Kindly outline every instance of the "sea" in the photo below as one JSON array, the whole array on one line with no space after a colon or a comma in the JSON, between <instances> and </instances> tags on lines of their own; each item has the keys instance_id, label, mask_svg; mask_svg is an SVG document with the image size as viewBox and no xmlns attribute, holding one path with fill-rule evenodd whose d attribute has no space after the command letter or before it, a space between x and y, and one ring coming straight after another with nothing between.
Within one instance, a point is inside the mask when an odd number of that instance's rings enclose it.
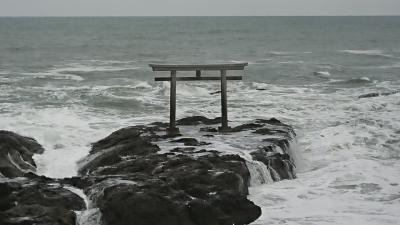
<instances>
[{"instance_id":1,"label":"sea","mask_svg":"<svg viewBox=\"0 0 400 225\"><path fill-rule=\"evenodd\" d=\"M228 111L230 123L241 123L260 118L275 118L293 126L297 134L297 141L292 143L298 179L251 185L249 198L262 208L263 214L253 225L276 224L324 225L329 224L357 224L370 225L400 224L400 17L159 17L5 18L0 19L0 128L36 138L46 149L43 155L34 155L40 174L57 178L77 175L77 161L88 154L91 143L104 137L117 129L131 125L146 124L157 121L169 122L169 82L154 82L154 76L169 76L164 72L153 72L148 63L224 63L249 62L244 71L228 71L228 75L242 75L243 81L228 81ZM220 95L213 93L221 89L219 82L211 81L177 82L177 118L195 115L215 117L220 115ZM384 94L368 98L358 97L370 93ZM195 76L189 72L178 72L178 76ZM217 72L207 72L205 76L219 76Z\"/></svg>"}]
</instances>

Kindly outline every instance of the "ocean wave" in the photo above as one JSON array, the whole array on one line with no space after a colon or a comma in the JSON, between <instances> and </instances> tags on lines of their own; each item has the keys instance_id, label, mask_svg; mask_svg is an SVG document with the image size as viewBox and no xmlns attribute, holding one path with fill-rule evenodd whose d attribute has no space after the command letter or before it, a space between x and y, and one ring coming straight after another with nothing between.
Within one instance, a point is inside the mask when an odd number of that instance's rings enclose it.
<instances>
[{"instance_id":1,"label":"ocean wave","mask_svg":"<svg viewBox=\"0 0 400 225\"><path fill-rule=\"evenodd\" d=\"M133 66L97 66L93 65L73 64L69 64L64 67L56 68L51 70L51 72L58 73L63 73L79 72L83 73L109 71L119 71L136 70L140 68L141 67Z\"/></svg>"},{"instance_id":2,"label":"ocean wave","mask_svg":"<svg viewBox=\"0 0 400 225\"><path fill-rule=\"evenodd\" d=\"M305 62L301 60L296 60L298 61L281 61L277 63L279 64L304 64Z\"/></svg>"},{"instance_id":3,"label":"ocean wave","mask_svg":"<svg viewBox=\"0 0 400 225\"><path fill-rule=\"evenodd\" d=\"M41 72L29 72L21 73L22 75L33 76L34 78L47 79L62 79L67 80L82 81L86 79L83 76L89 73L98 72L112 72L123 71L136 70L140 68L136 66L123 66L117 65L119 66L101 65L87 65L76 63L72 63L66 65L58 66L54 66L54 68Z\"/></svg>"},{"instance_id":4,"label":"ocean wave","mask_svg":"<svg viewBox=\"0 0 400 225\"><path fill-rule=\"evenodd\" d=\"M138 62L135 60L128 60L124 61L116 60L101 60L93 59L91 60L82 60L82 62L88 62L94 64L104 65L108 65L125 64L130 64Z\"/></svg>"},{"instance_id":5,"label":"ocean wave","mask_svg":"<svg viewBox=\"0 0 400 225\"><path fill-rule=\"evenodd\" d=\"M361 77L359 78L353 78L345 80L332 80L328 82L332 84L353 85L360 85L372 83L376 82L367 77Z\"/></svg>"},{"instance_id":6,"label":"ocean wave","mask_svg":"<svg viewBox=\"0 0 400 225\"><path fill-rule=\"evenodd\" d=\"M249 64L250 65L254 64L254 65L258 64L262 64L267 63L273 60L272 58L260 58L262 59L258 59L254 61L250 61Z\"/></svg>"},{"instance_id":7,"label":"ocean wave","mask_svg":"<svg viewBox=\"0 0 400 225\"><path fill-rule=\"evenodd\" d=\"M373 56L377 57L394 58L398 58L391 55L389 54L385 54L384 51L375 49L376 50L340 50L339 52L356 55Z\"/></svg>"},{"instance_id":8,"label":"ocean wave","mask_svg":"<svg viewBox=\"0 0 400 225\"><path fill-rule=\"evenodd\" d=\"M284 56L295 55L308 54L312 54L312 52L308 51L299 52L291 51L272 51L267 53L269 54L267 55L276 56Z\"/></svg>"},{"instance_id":9,"label":"ocean wave","mask_svg":"<svg viewBox=\"0 0 400 225\"><path fill-rule=\"evenodd\" d=\"M387 69L400 68L400 62L396 62L396 63L389 64L387 65L377 66L374 68Z\"/></svg>"},{"instance_id":10,"label":"ocean wave","mask_svg":"<svg viewBox=\"0 0 400 225\"><path fill-rule=\"evenodd\" d=\"M314 75L322 78L326 78L331 76L330 72L328 71L317 71L312 74Z\"/></svg>"},{"instance_id":11,"label":"ocean wave","mask_svg":"<svg viewBox=\"0 0 400 225\"><path fill-rule=\"evenodd\" d=\"M344 70L343 66L339 64L329 63L320 63L316 65L318 66L317 67L322 70L327 70L332 71L343 72Z\"/></svg>"},{"instance_id":12,"label":"ocean wave","mask_svg":"<svg viewBox=\"0 0 400 225\"><path fill-rule=\"evenodd\" d=\"M15 53L29 51L35 50L35 48L31 46L20 46L18 47L11 47L5 48L5 50L11 52L11 53Z\"/></svg>"},{"instance_id":13,"label":"ocean wave","mask_svg":"<svg viewBox=\"0 0 400 225\"><path fill-rule=\"evenodd\" d=\"M84 79L84 78L78 75L74 74L61 74L57 72L51 71L47 72L43 72L31 73L32 72L21 73L22 75L31 76L34 78L39 79L51 79L62 80L66 80L83 81Z\"/></svg>"}]
</instances>

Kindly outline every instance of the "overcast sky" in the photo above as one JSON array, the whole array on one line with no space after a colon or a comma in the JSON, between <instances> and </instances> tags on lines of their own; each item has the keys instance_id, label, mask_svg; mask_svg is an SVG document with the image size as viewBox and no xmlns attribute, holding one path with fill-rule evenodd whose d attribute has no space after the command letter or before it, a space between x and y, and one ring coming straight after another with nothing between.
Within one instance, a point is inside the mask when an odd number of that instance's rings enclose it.
<instances>
[{"instance_id":1,"label":"overcast sky","mask_svg":"<svg viewBox=\"0 0 400 225\"><path fill-rule=\"evenodd\" d=\"M279 15L400 15L400 0L0 0L0 16L256 16Z\"/></svg>"}]
</instances>

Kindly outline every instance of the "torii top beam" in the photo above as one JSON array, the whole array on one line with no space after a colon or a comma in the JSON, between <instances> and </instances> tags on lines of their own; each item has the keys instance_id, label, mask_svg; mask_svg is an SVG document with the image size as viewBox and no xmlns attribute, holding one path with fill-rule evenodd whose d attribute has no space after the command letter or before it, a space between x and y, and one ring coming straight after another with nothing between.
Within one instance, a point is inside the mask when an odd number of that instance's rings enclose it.
<instances>
[{"instance_id":1,"label":"torii top beam","mask_svg":"<svg viewBox=\"0 0 400 225\"><path fill-rule=\"evenodd\" d=\"M244 70L244 67L248 65L248 63L230 63L228 64L149 64L150 67L152 67L153 71L192 71L211 70Z\"/></svg>"}]
</instances>

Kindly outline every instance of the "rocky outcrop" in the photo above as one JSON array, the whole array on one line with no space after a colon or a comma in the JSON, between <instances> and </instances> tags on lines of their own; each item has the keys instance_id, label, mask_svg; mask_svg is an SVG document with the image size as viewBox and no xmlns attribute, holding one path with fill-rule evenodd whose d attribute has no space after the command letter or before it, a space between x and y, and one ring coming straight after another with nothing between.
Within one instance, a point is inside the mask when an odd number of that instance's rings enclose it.
<instances>
[{"instance_id":1,"label":"rocky outcrop","mask_svg":"<svg viewBox=\"0 0 400 225\"><path fill-rule=\"evenodd\" d=\"M269 137L265 138L258 148L250 153L254 161L255 160L264 163L267 167L271 175L271 178L275 181L279 181L285 179L292 179L296 178L294 161L289 153L290 142L296 135L292 127L274 118L268 120L262 119L258 119L251 123L245 124L232 128L232 131L237 132L246 131L250 130L253 134L267 136Z\"/></svg>"},{"instance_id":2,"label":"rocky outcrop","mask_svg":"<svg viewBox=\"0 0 400 225\"><path fill-rule=\"evenodd\" d=\"M41 145L31 138L22 136L12 132L8 131L0 130L0 176L11 177L19 177L24 175L25 173L34 172L36 171L36 166L34 161L32 158L33 154L41 154L44 150Z\"/></svg>"},{"instance_id":3,"label":"rocky outcrop","mask_svg":"<svg viewBox=\"0 0 400 225\"><path fill-rule=\"evenodd\" d=\"M0 224L9 225L44 224L42 225L75 225L76 221L76 216L74 211L84 210L86 206L84 202L80 197L64 187L61 181L38 176L31 172L36 171L36 165L32 158L33 154L41 154L44 150L41 145L31 138L22 136L9 131L0 131L0 170L1 174L0 179Z\"/></svg>"},{"instance_id":4,"label":"rocky outcrop","mask_svg":"<svg viewBox=\"0 0 400 225\"><path fill-rule=\"evenodd\" d=\"M194 155L190 150L174 151L166 153L159 153L160 147L150 142L154 136L135 127L130 127L114 132L109 136L93 144L91 155L84 160L80 173L91 182L84 190L101 210L104 224L167 224L197 225L216 224L247 224L253 221L261 215L261 209L246 198L250 177L245 161L237 155L225 155L219 154L215 151L201 151L202 155ZM174 141L197 146L202 143L193 138L181 138Z\"/></svg>"},{"instance_id":5,"label":"rocky outcrop","mask_svg":"<svg viewBox=\"0 0 400 225\"><path fill-rule=\"evenodd\" d=\"M182 126L194 126L193 131L199 131L199 137L169 137L165 135L166 123L153 123L149 125L134 126L123 128L92 144L89 155L80 161L79 177L75 177L58 180L35 175L35 165L31 155L43 153L43 149L34 139L21 136L11 132L4 131L0 132L0 153L3 157L0 162L0 224L29 224L68 225L76 224L76 215L74 211L82 211L86 207L84 201L72 191L74 186L84 190L91 202L91 206L99 209L101 213L102 225L154 224L163 225L239 225L250 224L261 215L261 209L247 198L251 181L251 176L247 161L238 155L220 148L212 141L218 139L243 137L252 144L253 148L247 148L242 151L249 151L248 155L266 167L275 181L295 178L294 164L289 151L290 141L296 136L292 128L276 119L258 120L232 128L230 133L218 134L216 126L220 124L220 118L210 119L198 116L181 119L176 123ZM171 146L168 150L162 145Z\"/></svg>"},{"instance_id":6,"label":"rocky outcrop","mask_svg":"<svg viewBox=\"0 0 400 225\"><path fill-rule=\"evenodd\" d=\"M191 116L193 117L188 117L177 120L177 125L197 125L201 124L210 125L220 124L222 120L221 117L219 117L212 119L207 118L203 116Z\"/></svg>"},{"instance_id":7,"label":"rocky outcrop","mask_svg":"<svg viewBox=\"0 0 400 225\"><path fill-rule=\"evenodd\" d=\"M0 224L9 225L41 224L56 225L75 225L76 221L76 215L74 211L82 211L86 208L84 201L77 195L65 188L65 186L54 180L48 178L40 177L31 174L29 177L9 179L4 178L0 179Z\"/></svg>"},{"instance_id":8,"label":"rocky outcrop","mask_svg":"<svg viewBox=\"0 0 400 225\"><path fill-rule=\"evenodd\" d=\"M368 98L382 96L386 96L395 94L400 93L400 92L398 89L397 91L385 92L379 93L377 92L365 94L359 96L358 98Z\"/></svg>"},{"instance_id":9,"label":"rocky outcrop","mask_svg":"<svg viewBox=\"0 0 400 225\"><path fill-rule=\"evenodd\" d=\"M180 138L178 139L170 141L173 142L178 143L182 143L186 146L195 146L208 145L211 143L203 142L199 142L197 139L193 138Z\"/></svg>"},{"instance_id":10,"label":"rocky outcrop","mask_svg":"<svg viewBox=\"0 0 400 225\"><path fill-rule=\"evenodd\" d=\"M107 137L93 144L90 154L80 162L81 186L92 201L101 211L103 224L123 225L127 224L196 225L209 225L248 224L257 219L261 214L260 208L247 199L250 173L245 160L239 156L225 153L208 147L211 143L199 141L192 137L185 137L173 138L164 135L167 124L161 123L154 123L148 126L135 126L124 128L114 132ZM232 132L250 132L254 135L268 135L261 143L264 147L259 149L255 149L250 153L254 159L264 163L272 172L275 181L294 178L294 166L289 154L285 152L289 146L289 141L296 135L291 127L275 119L259 120L232 128ZM220 118L210 119L203 117L191 117L178 120L178 124L189 126L200 126L200 132L215 132L217 129L208 125L219 124ZM157 143L180 143L187 147L176 147L166 151L160 148Z\"/></svg>"}]
</instances>

